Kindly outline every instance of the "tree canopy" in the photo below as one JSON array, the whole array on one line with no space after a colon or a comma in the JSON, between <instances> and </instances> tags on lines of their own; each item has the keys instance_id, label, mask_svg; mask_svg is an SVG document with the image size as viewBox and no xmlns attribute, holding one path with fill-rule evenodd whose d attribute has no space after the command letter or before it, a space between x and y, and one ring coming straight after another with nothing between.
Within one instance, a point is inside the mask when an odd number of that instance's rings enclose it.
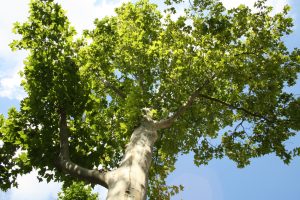
<instances>
[{"instance_id":1,"label":"tree canopy","mask_svg":"<svg viewBox=\"0 0 300 200\"><path fill-rule=\"evenodd\" d=\"M71 183L75 174L66 173L57 165L59 156L69 157L74 163L88 169L97 169L101 171L111 171L119 166L132 133L142 123L146 116L155 122L158 132L158 139L153 148L152 163L149 175L148 196L152 198L159 196L163 199L179 191L183 186L166 186L165 179L175 168L175 163L178 155L193 152L195 165L207 164L211 159L227 157L237 163L238 168L250 164L250 159L273 153L287 163L300 154L299 147L287 148L285 142L300 130L300 100L284 89L295 85L300 68L300 49L288 50L282 38L292 32L293 21L288 15L289 7L285 6L281 13L271 15L272 8L265 5L265 1L257 1L254 11L244 5L228 10L217 0L191 1L184 14L175 19L176 10L173 4L182 1L165 1L167 8L163 13L156 5L144 0L133 3L126 3L116 9L116 15L94 20L95 28L84 32L82 36L78 37L61 6L52 0L31 0L28 21L14 24L14 33L21 35L21 39L13 41L10 46L14 49L24 49L28 51L28 56L24 62L25 67L21 74L23 78L22 85L28 96L22 100L19 111L13 108L9 111L7 119L0 117L0 140L4 142L0 147L0 188L4 190L16 185L17 174L25 174L37 168L40 178ZM60 134L65 131L68 135Z\"/></svg>"}]
</instances>

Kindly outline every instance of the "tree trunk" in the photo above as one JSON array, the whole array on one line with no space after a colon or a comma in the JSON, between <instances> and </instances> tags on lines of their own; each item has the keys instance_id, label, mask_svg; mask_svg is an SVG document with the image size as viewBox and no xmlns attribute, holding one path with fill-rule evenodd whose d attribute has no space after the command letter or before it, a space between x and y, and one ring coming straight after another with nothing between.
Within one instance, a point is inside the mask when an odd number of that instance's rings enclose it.
<instances>
[{"instance_id":1,"label":"tree trunk","mask_svg":"<svg viewBox=\"0 0 300 200\"><path fill-rule=\"evenodd\" d=\"M119 168L111 172L110 177L108 183L108 191L107 200L145 200L147 195L147 190L148 174L151 163L152 157L152 149L154 144L157 139L157 132L154 124L147 121L142 123L139 127L135 129L126 148L124 156Z\"/></svg>"}]
</instances>

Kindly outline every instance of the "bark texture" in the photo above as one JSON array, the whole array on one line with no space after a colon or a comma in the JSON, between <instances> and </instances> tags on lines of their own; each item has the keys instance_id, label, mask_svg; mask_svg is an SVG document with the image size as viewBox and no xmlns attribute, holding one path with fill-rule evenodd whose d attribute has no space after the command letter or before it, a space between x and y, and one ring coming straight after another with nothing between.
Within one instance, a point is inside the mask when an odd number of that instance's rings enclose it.
<instances>
[{"instance_id":1,"label":"bark texture","mask_svg":"<svg viewBox=\"0 0 300 200\"><path fill-rule=\"evenodd\" d=\"M145 200L147 195L147 191L148 173L151 165L152 157L152 150L157 138L157 131L158 127L156 122L146 115L142 121L141 125L134 130L128 143L122 160L118 168L112 171L107 172L103 172L96 170L87 169L72 162L69 156L69 145L68 140L69 136L66 115L63 109L60 114L60 153L58 161L56 164L59 169L75 177L86 181L90 183L98 184L108 189L108 193L107 200Z\"/></svg>"},{"instance_id":2,"label":"bark texture","mask_svg":"<svg viewBox=\"0 0 300 200\"><path fill-rule=\"evenodd\" d=\"M151 163L152 157L152 152L153 146L157 138L157 132L155 124L151 122L147 121L142 123L139 127L135 129L126 148L124 156L119 168L111 172L110 177L108 183L108 191L107 200L145 200L147 195L147 190L148 174Z\"/></svg>"}]
</instances>

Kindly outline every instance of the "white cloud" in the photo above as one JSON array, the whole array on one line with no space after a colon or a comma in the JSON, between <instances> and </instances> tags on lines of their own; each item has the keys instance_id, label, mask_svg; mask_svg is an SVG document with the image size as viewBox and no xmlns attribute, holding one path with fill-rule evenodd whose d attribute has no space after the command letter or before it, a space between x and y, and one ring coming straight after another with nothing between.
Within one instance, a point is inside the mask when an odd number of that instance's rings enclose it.
<instances>
[{"instance_id":1,"label":"white cloud","mask_svg":"<svg viewBox=\"0 0 300 200\"><path fill-rule=\"evenodd\" d=\"M7 53L5 59L9 60L6 62L2 62L2 67L0 63L0 96L1 97L5 97L11 99L15 99L19 100L23 99L26 95L26 94L22 88L20 87L21 79L18 73L22 70L23 66L23 58L24 60L27 54L25 51L20 51L15 53L17 55L13 55L15 54L11 52L5 52ZM10 61L10 58L14 58L12 59Z\"/></svg>"},{"instance_id":2,"label":"white cloud","mask_svg":"<svg viewBox=\"0 0 300 200\"><path fill-rule=\"evenodd\" d=\"M23 52L12 52L9 46L13 39L19 38L18 36L12 33L13 23L17 21L22 22L26 20L28 15L28 6L29 0L10 0L1 5L0 10L0 81L0 97L6 97L10 99L21 99L25 96L25 92L20 86L21 79L18 73L23 67L23 61L27 54ZM73 25L80 34L84 29L89 29L93 28L93 22L95 18L101 18L105 16L114 14L114 8L127 0L118 0L110 1L106 0L102 1L98 4L96 4L96 0L84 0L86 1L78 0L57 0L67 12L67 16Z\"/></svg>"},{"instance_id":3,"label":"white cloud","mask_svg":"<svg viewBox=\"0 0 300 200\"><path fill-rule=\"evenodd\" d=\"M9 49L9 44L12 40L18 38L12 32L13 23L17 21L21 22L26 20L27 13L29 0L21 0L23 1L15 0L11 0L1 4L0 11L0 73L0 97L6 97L12 99L22 99L24 96L24 92L19 85L20 85L20 78L17 72L22 68L23 64L22 63L25 56L24 52L18 52L14 53Z\"/></svg>"},{"instance_id":4,"label":"white cloud","mask_svg":"<svg viewBox=\"0 0 300 200\"><path fill-rule=\"evenodd\" d=\"M38 182L37 177L36 179L37 173L38 172L34 171L30 173L30 174L19 177L18 176L18 181L19 185L18 188L13 188L7 192L5 199L10 200L48 200L52 200L57 199L57 194L61 189L61 184L56 183L52 182L48 183L44 182Z\"/></svg>"},{"instance_id":5,"label":"white cloud","mask_svg":"<svg viewBox=\"0 0 300 200\"><path fill-rule=\"evenodd\" d=\"M52 182L52 181L48 183L44 182L39 182L36 177L37 177L37 171L34 171L29 174L23 176L19 176L17 180L19 185L18 184L18 188L13 188L8 191L9 192L4 193L0 191L0 199L11 200L56 200L58 195L57 194L61 191L62 183ZM99 199L106 199L107 193L107 189L103 187L99 186L96 186L93 191L95 194L95 192L99 194Z\"/></svg>"},{"instance_id":6,"label":"white cloud","mask_svg":"<svg viewBox=\"0 0 300 200\"><path fill-rule=\"evenodd\" d=\"M11 51L8 45L12 40L16 38L16 35L12 34L13 23L17 21L21 22L26 20L28 11L28 6L29 0L12 0L8 1L5 1L5 3L2 3L0 9L0 55L1 57L6 56L10 56Z\"/></svg>"}]
</instances>

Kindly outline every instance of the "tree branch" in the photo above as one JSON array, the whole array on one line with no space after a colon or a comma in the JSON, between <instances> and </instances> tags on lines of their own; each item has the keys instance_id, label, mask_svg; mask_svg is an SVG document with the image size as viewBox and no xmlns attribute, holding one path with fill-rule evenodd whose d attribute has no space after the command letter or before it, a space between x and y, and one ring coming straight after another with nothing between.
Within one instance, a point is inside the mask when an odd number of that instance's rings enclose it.
<instances>
[{"instance_id":1,"label":"tree branch","mask_svg":"<svg viewBox=\"0 0 300 200\"><path fill-rule=\"evenodd\" d=\"M123 99L127 98L126 97L126 95L120 90L112 84L112 83L105 79L101 77L100 78L101 81L105 86L106 87L114 91L117 95Z\"/></svg>"},{"instance_id":2,"label":"tree branch","mask_svg":"<svg viewBox=\"0 0 300 200\"><path fill-rule=\"evenodd\" d=\"M232 56L237 57L243 55L257 55L257 52L240 52L242 53L235 54Z\"/></svg>"},{"instance_id":3,"label":"tree branch","mask_svg":"<svg viewBox=\"0 0 300 200\"><path fill-rule=\"evenodd\" d=\"M85 180L91 183L98 184L106 188L108 188L108 179L107 174L110 172L104 173L106 172L101 172L97 170L93 170L87 169L78 165L78 164L73 163L70 159L69 152L69 144L68 140L69 136L68 131L66 116L66 114L64 110L60 110L60 123L59 121L60 130L59 134L60 138L60 151L59 160L56 164L58 168L67 173L79 179Z\"/></svg>"},{"instance_id":4,"label":"tree branch","mask_svg":"<svg viewBox=\"0 0 300 200\"><path fill-rule=\"evenodd\" d=\"M158 122L156 122L156 128L159 129L169 128L174 122L174 121L182 115L188 108L192 106L196 99L200 97L216 102L217 102L231 108L242 111L247 114L251 116L263 119L268 122L273 122L273 121L262 115L258 113L252 112L246 109L241 107L235 106L231 104L216 98L205 95L200 93L203 87L208 84L209 80L210 80L214 79L215 75L213 75L211 79L209 79L191 95L185 103L170 117L166 119L161 120Z\"/></svg>"},{"instance_id":5,"label":"tree branch","mask_svg":"<svg viewBox=\"0 0 300 200\"><path fill-rule=\"evenodd\" d=\"M193 103L198 95L200 91L200 88L198 88L188 99L172 116L167 119L162 120L156 123L156 127L159 129L168 128L172 125L174 121L182 115Z\"/></svg>"},{"instance_id":6,"label":"tree branch","mask_svg":"<svg viewBox=\"0 0 300 200\"><path fill-rule=\"evenodd\" d=\"M203 88L206 85L212 80L215 78L215 73L211 78L206 80L201 86L197 88L184 104L170 117L166 119L160 120L160 121L156 123L156 128L159 129L169 128L174 122L174 121L178 118L189 108L190 108L197 98L198 97L199 97L200 92Z\"/></svg>"},{"instance_id":7,"label":"tree branch","mask_svg":"<svg viewBox=\"0 0 300 200\"><path fill-rule=\"evenodd\" d=\"M199 94L199 97L203 97L204 98L212 101L217 102L231 108L242 111L245 113L254 117L257 117L265 120L269 122L273 122L271 120L260 114L256 113L254 113L246 109L241 107L235 106L231 104L216 98L208 96L203 94Z\"/></svg>"}]
</instances>

